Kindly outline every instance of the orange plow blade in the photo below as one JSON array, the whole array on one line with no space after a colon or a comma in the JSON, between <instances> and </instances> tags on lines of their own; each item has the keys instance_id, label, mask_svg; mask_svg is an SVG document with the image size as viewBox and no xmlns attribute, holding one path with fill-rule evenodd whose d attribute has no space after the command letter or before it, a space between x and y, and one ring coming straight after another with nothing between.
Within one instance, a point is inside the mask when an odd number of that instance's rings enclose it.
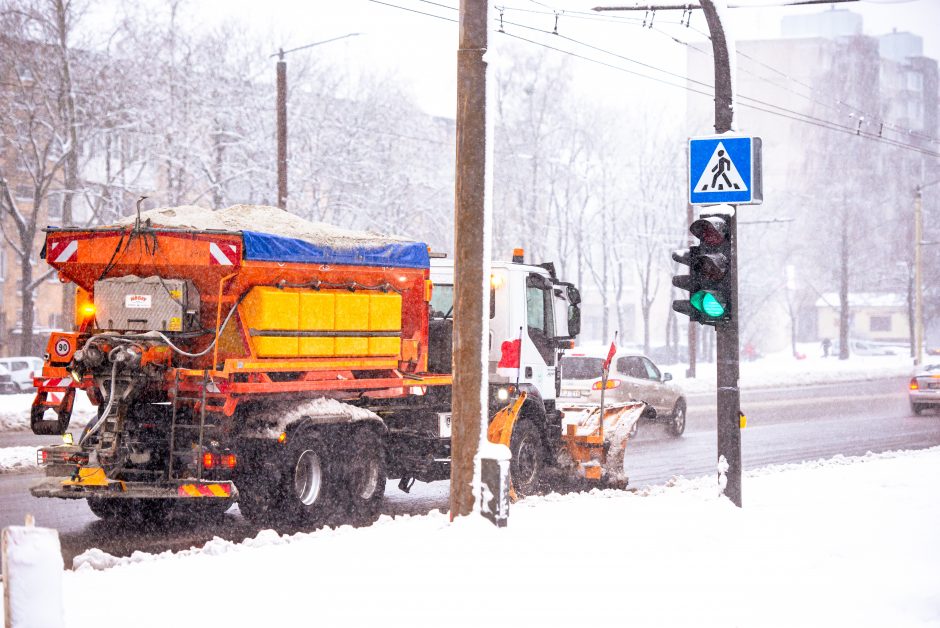
<instances>
[{"instance_id":1,"label":"orange plow blade","mask_svg":"<svg viewBox=\"0 0 940 628\"><path fill-rule=\"evenodd\" d=\"M596 404L583 404L577 403L559 404L559 408L564 413L562 438L566 446L560 455L559 463L575 468L578 474L588 480L601 480L616 484L626 484L627 478L624 469L624 451L636 424L648 406L644 402L634 401L605 405L602 416L600 406Z\"/></svg>"}]
</instances>

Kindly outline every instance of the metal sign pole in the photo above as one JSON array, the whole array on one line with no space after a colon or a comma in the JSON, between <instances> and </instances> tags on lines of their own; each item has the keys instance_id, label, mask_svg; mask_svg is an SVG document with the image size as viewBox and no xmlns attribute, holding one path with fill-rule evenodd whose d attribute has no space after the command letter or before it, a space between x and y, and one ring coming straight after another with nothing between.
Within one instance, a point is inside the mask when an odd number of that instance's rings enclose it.
<instances>
[{"instance_id":1,"label":"metal sign pole","mask_svg":"<svg viewBox=\"0 0 940 628\"><path fill-rule=\"evenodd\" d=\"M732 286L731 305L731 321L716 326L717 344L717 442L719 460L723 457L728 467L724 474L726 481L724 493L736 506L742 506L741 483L740 403L740 392L738 386L739 373L738 290L736 211L733 211L729 221L731 245L731 257L729 264L730 281ZM715 133L720 134L731 130L733 119L733 88L730 69L730 53L715 0L700 0L700 4L705 15L712 41L715 67Z\"/></svg>"}]
</instances>

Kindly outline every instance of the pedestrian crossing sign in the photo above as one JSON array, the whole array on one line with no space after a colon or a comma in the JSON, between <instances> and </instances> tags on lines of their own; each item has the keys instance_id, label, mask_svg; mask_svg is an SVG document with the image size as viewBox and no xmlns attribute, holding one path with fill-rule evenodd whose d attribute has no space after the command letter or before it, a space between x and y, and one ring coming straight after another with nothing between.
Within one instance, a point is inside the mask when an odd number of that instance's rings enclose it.
<instances>
[{"instance_id":1,"label":"pedestrian crossing sign","mask_svg":"<svg viewBox=\"0 0 940 628\"><path fill-rule=\"evenodd\" d=\"M689 202L693 205L738 204L758 204L762 203L761 138L729 135L709 136L689 139Z\"/></svg>"}]
</instances>

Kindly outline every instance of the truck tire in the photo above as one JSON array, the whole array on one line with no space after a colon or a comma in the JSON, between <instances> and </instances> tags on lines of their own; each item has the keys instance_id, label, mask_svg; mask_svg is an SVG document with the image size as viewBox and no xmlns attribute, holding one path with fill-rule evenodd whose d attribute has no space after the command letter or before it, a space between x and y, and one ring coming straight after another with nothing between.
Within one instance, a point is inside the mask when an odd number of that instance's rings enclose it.
<instances>
[{"instance_id":1,"label":"truck tire","mask_svg":"<svg viewBox=\"0 0 940 628\"><path fill-rule=\"evenodd\" d=\"M686 406L683 400L678 400L674 409L668 425L669 433L674 437L678 437L683 434L686 426Z\"/></svg>"},{"instance_id":2,"label":"truck tire","mask_svg":"<svg viewBox=\"0 0 940 628\"><path fill-rule=\"evenodd\" d=\"M177 501L173 505L173 513L176 518L189 524L218 523L233 503L227 500L206 498L204 499L193 499Z\"/></svg>"},{"instance_id":3,"label":"truck tire","mask_svg":"<svg viewBox=\"0 0 940 628\"><path fill-rule=\"evenodd\" d=\"M360 429L351 438L347 444L347 453L345 457L348 462L344 471L344 480L342 490L344 506L352 522L360 525L372 523L378 515L383 501L387 478L387 472L384 442L381 436L371 429Z\"/></svg>"},{"instance_id":4,"label":"truck tire","mask_svg":"<svg viewBox=\"0 0 940 628\"><path fill-rule=\"evenodd\" d=\"M514 425L510 441L510 448L512 455L510 463L510 476L513 488L518 495L524 496L535 494L540 486L545 453L539 432L535 425L530 421L525 419L520 419Z\"/></svg>"},{"instance_id":5,"label":"truck tire","mask_svg":"<svg viewBox=\"0 0 940 628\"><path fill-rule=\"evenodd\" d=\"M172 509L172 504L170 500L160 499L87 497L86 501L89 507L96 516L107 521L121 522L137 524L159 524L165 522L169 516Z\"/></svg>"},{"instance_id":6,"label":"truck tire","mask_svg":"<svg viewBox=\"0 0 940 628\"><path fill-rule=\"evenodd\" d=\"M336 448L324 435L314 431L306 431L298 434L292 439L285 472L282 479L286 494L283 498L283 508L289 520L301 524L317 526L334 521L341 510L341 461L336 454Z\"/></svg>"},{"instance_id":7,"label":"truck tire","mask_svg":"<svg viewBox=\"0 0 940 628\"><path fill-rule=\"evenodd\" d=\"M282 508L284 491L272 485L264 485L256 481L254 482L249 481L237 483L239 491L238 506L241 513L252 525L261 526L277 523L278 518L283 516Z\"/></svg>"}]
</instances>

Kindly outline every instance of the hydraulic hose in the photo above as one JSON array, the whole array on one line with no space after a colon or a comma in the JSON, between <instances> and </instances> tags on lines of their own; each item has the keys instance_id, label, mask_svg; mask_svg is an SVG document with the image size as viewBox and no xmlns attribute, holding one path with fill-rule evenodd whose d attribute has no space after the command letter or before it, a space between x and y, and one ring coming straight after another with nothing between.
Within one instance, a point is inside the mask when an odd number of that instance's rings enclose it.
<instances>
[{"instance_id":1,"label":"hydraulic hose","mask_svg":"<svg viewBox=\"0 0 940 628\"><path fill-rule=\"evenodd\" d=\"M107 405L95 424L81 438L79 442L79 446L83 446L87 439L98 431L106 420L110 412L113 405L116 392L116 377L118 362L114 361L112 364L110 392Z\"/></svg>"}]
</instances>

